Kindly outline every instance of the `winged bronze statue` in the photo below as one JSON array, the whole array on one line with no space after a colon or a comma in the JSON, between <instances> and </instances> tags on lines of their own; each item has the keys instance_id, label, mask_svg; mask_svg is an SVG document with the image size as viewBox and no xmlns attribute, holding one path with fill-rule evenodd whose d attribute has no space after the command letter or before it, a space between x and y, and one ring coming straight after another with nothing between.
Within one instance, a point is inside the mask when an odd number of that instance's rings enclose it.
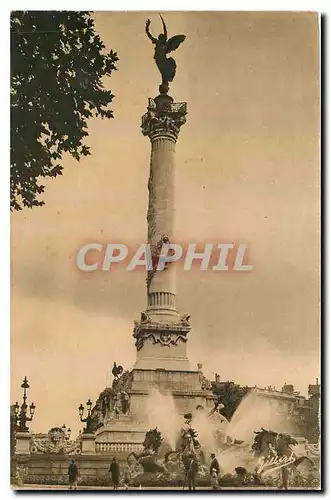
<instances>
[{"instance_id":1,"label":"winged bronze statue","mask_svg":"<svg viewBox=\"0 0 331 500\"><path fill-rule=\"evenodd\" d=\"M169 90L169 82L172 82L176 73L176 61L171 57L167 57L167 54L176 50L185 39L185 35L176 35L168 39L166 24L162 16L160 14L163 26L163 33L159 34L158 38L153 37L149 30L151 22L150 18L146 22L146 34L152 42L154 46L154 59L162 77L162 83L159 88L161 94L166 94Z\"/></svg>"}]
</instances>

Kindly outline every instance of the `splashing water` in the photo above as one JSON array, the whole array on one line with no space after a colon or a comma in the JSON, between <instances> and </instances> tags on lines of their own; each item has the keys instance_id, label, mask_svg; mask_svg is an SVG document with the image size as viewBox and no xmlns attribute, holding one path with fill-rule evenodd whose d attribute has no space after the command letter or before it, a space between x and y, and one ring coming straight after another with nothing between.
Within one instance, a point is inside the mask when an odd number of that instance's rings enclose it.
<instances>
[{"instance_id":1,"label":"splashing water","mask_svg":"<svg viewBox=\"0 0 331 500\"><path fill-rule=\"evenodd\" d=\"M224 449L221 453L217 454L217 459L219 463L221 469L221 473L224 474L228 473L232 474L235 472L235 468L239 466L243 467L250 471L253 471L255 465L255 461L248 451L244 449L236 447L229 447Z\"/></svg>"},{"instance_id":2,"label":"splashing water","mask_svg":"<svg viewBox=\"0 0 331 500\"><path fill-rule=\"evenodd\" d=\"M192 422L192 426L198 433L198 439L201 445L206 453L216 453L218 446L216 435L217 431L225 435L228 424L225 418L221 420L224 422L220 423L221 417L217 420L210 418L208 411L204 410L205 411L200 410L194 414Z\"/></svg>"},{"instance_id":3,"label":"splashing water","mask_svg":"<svg viewBox=\"0 0 331 500\"><path fill-rule=\"evenodd\" d=\"M262 427L266 429L271 429L277 432L292 432L291 424L282 411L282 403L281 402L262 394L258 394L253 391L246 395L232 417L227 427L226 433L226 437L244 442L247 446L252 446L255 436L254 431L259 431ZM250 470L254 464L254 459L252 463L252 456L246 446L246 449L234 446L230 446L223 450L218 456L219 463L224 473L233 473L236 466L241 466Z\"/></svg>"},{"instance_id":4,"label":"splashing water","mask_svg":"<svg viewBox=\"0 0 331 500\"><path fill-rule=\"evenodd\" d=\"M249 443L253 443L254 437L254 431L258 431L263 427L267 429L275 430L276 432L285 431L286 423L280 411L280 403L276 400L263 395L250 392L243 400L235 412L231 420L227 429L227 436Z\"/></svg>"},{"instance_id":5,"label":"splashing water","mask_svg":"<svg viewBox=\"0 0 331 500\"><path fill-rule=\"evenodd\" d=\"M216 441L214 435L214 427L211 422L208 418L208 414L204 411L199 411L193 416L192 425L193 429L197 430L198 436L198 440L203 447L210 452L214 452L216 449Z\"/></svg>"},{"instance_id":6,"label":"splashing water","mask_svg":"<svg viewBox=\"0 0 331 500\"><path fill-rule=\"evenodd\" d=\"M223 473L233 473L236 466L242 466L250 470L252 466L252 455L248 449L252 444L255 436L253 431L259 431L261 427L279 432L290 432L288 420L284 419L284 415L281 410L281 403L273 398L252 392L245 396L228 424L227 420L221 429L219 422L212 421L206 411L198 411L193 414L192 427L198 432L198 439L206 453L216 453ZM153 388L147 398L145 411L146 418L149 428L158 428L171 449L175 450L183 423L183 417L178 413L173 396L169 393L165 394L160 393L157 389ZM225 446L221 452L217 451L218 446L215 434L216 429L224 433L224 437L243 441L243 447L233 446Z\"/></svg>"},{"instance_id":7,"label":"splashing water","mask_svg":"<svg viewBox=\"0 0 331 500\"><path fill-rule=\"evenodd\" d=\"M161 432L165 440L174 451L175 449L177 440L179 436L183 421L176 408L174 399L171 394L162 394L157 390L153 388L148 397L146 403L146 414L148 421L149 428L153 428L157 427Z\"/></svg>"},{"instance_id":8,"label":"splashing water","mask_svg":"<svg viewBox=\"0 0 331 500\"><path fill-rule=\"evenodd\" d=\"M184 424L183 416L179 414L173 397L171 393L164 394L153 388L150 392L146 402L145 414L149 427L153 428L157 427L161 432L166 442L168 443L172 450L176 450L176 445L182 428ZM225 435L228 423L224 418L224 424L209 418L209 411L203 410L193 412L192 428L198 432L197 438L206 453L216 452L218 447L215 432L220 430Z\"/></svg>"}]
</instances>

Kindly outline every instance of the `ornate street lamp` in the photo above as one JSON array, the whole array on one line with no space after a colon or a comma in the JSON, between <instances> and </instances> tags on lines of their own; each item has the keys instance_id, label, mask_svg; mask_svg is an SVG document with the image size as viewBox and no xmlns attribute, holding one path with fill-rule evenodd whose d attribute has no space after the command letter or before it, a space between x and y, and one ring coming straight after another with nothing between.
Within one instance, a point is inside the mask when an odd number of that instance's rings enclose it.
<instances>
[{"instance_id":1,"label":"ornate street lamp","mask_svg":"<svg viewBox=\"0 0 331 500\"><path fill-rule=\"evenodd\" d=\"M62 427L62 429L64 433L65 438L68 442L70 439L71 434L71 430L70 428L66 428L66 427L65 423Z\"/></svg>"},{"instance_id":2,"label":"ornate street lamp","mask_svg":"<svg viewBox=\"0 0 331 500\"><path fill-rule=\"evenodd\" d=\"M15 423L15 430L21 432L28 432L29 430L26 423L33 420L34 415L36 407L33 402L30 404L29 409L30 416L27 415L28 405L26 404L27 396L27 390L30 388L26 375L21 386L23 390L23 398L22 396L23 401L21 407L17 401L13 407L14 411Z\"/></svg>"},{"instance_id":3,"label":"ornate street lamp","mask_svg":"<svg viewBox=\"0 0 331 500\"><path fill-rule=\"evenodd\" d=\"M88 411L89 416L90 415L92 407L92 402L89 398L88 401L86 403Z\"/></svg>"},{"instance_id":4,"label":"ornate street lamp","mask_svg":"<svg viewBox=\"0 0 331 500\"><path fill-rule=\"evenodd\" d=\"M29 408L31 417L33 418L36 406L35 406L33 402L31 403Z\"/></svg>"},{"instance_id":5,"label":"ornate street lamp","mask_svg":"<svg viewBox=\"0 0 331 500\"><path fill-rule=\"evenodd\" d=\"M20 407L18 402L16 402L13 408L14 408L14 413L17 418L18 414Z\"/></svg>"},{"instance_id":6,"label":"ornate street lamp","mask_svg":"<svg viewBox=\"0 0 331 500\"><path fill-rule=\"evenodd\" d=\"M79 414L80 418L82 418L84 413L84 407L81 403L78 409L79 410Z\"/></svg>"},{"instance_id":7,"label":"ornate street lamp","mask_svg":"<svg viewBox=\"0 0 331 500\"><path fill-rule=\"evenodd\" d=\"M90 432L91 412L93 403L92 402L89 398L88 401L86 403L87 410L87 414L86 418L83 418L85 408L81 403L78 409L79 413L80 421L86 423L86 426L83 432L86 433Z\"/></svg>"}]
</instances>

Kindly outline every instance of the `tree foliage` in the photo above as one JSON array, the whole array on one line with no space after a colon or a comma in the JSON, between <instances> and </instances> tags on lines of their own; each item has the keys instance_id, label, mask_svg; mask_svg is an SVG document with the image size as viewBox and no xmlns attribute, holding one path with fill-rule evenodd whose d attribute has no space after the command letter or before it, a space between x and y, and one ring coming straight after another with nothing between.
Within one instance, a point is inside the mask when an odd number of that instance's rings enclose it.
<instances>
[{"instance_id":1,"label":"tree foliage","mask_svg":"<svg viewBox=\"0 0 331 500\"><path fill-rule=\"evenodd\" d=\"M231 381L225 382L212 382L212 392L219 400L224 406L221 412L228 420L230 420L245 395L249 392L249 388L246 386L241 386Z\"/></svg>"},{"instance_id":2,"label":"tree foliage","mask_svg":"<svg viewBox=\"0 0 331 500\"><path fill-rule=\"evenodd\" d=\"M108 107L114 97L110 90L105 89L103 80L105 76L110 76L118 59L116 52L105 52L105 47L100 37L95 31L94 23L90 12L56 11L12 11L11 17L11 209L20 210L23 206L30 207L43 205L44 201L38 199L38 195L44 192L45 187L39 182L42 177L54 178L62 174L61 161L64 153L70 153L77 161L82 156L90 155L90 149L83 141L88 136L87 120L91 117L113 118L113 113Z\"/></svg>"}]
</instances>

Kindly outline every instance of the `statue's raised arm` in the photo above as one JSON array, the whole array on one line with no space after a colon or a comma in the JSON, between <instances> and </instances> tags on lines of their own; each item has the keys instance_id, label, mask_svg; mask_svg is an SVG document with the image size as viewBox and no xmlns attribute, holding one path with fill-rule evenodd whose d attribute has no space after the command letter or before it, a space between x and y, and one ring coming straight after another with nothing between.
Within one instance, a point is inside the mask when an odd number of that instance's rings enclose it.
<instances>
[{"instance_id":1,"label":"statue's raised arm","mask_svg":"<svg viewBox=\"0 0 331 500\"><path fill-rule=\"evenodd\" d=\"M170 57L167 57L167 54L176 50L185 39L185 35L176 35L168 40L167 28L163 17L160 15L163 27L163 33L159 33L158 38L153 37L150 31L150 26L151 22L149 18L146 22L146 33L148 37L154 45L154 59L162 77L162 83L159 88L161 94L167 94L169 90L169 82L172 82L176 73L176 63L174 59Z\"/></svg>"},{"instance_id":2,"label":"statue's raised arm","mask_svg":"<svg viewBox=\"0 0 331 500\"><path fill-rule=\"evenodd\" d=\"M153 37L151 33L150 32L149 28L151 23L151 21L149 18L146 22L146 25L145 30L148 37L153 43L156 43L157 41L157 39Z\"/></svg>"}]
</instances>

